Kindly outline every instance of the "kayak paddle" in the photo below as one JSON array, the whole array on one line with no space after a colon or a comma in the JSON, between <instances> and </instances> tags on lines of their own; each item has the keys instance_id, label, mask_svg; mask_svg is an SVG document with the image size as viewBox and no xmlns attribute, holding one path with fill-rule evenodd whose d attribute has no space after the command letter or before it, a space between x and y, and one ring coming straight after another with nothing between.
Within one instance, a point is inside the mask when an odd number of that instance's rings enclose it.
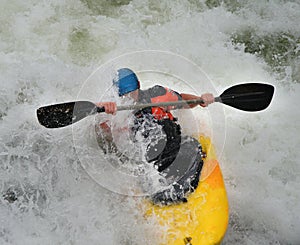
<instances>
[{"instance_id":1,"label":"kayak paddle","mask_svg":"<svg viewBox=\"0 0 300 245\"><path fill-rule=\"evenodd\" d=\"M274 92L274 86L268 84L254 83L248 83L246 84L239 84L231 87L225 90L219 97L215 98L215 101L220 102L240 110L254 112L263 110L267 108L271 102Z\"/></svg>"},{"instance_id":2,"label":"kayak paddle","mask_svg":"<svg viewBox=\"0 0 300 245\"><path fill-rule=\"evenodd\" d=\"M241 84L233 86L225 90L220 96L215 98L216 101L244 111L251 111L251 112L264 110L268 107L272 99L274 92L274 86L268 84L254 83L248 83L246 84ZM37 110L37 117L40 124L47 128L58 128L67 126L79 121L87 116L103 112L105 111L104 107L97 107L94 103L87 101L76 101L74 102L69 102L41 107ZM125 110L135 110L150 107L179 106L190 104L200 104L204 101L200 99L201 100L193 100L156 103L140 104L120 106L116 107L118 111Z\"/></svg>"}]
</instances>

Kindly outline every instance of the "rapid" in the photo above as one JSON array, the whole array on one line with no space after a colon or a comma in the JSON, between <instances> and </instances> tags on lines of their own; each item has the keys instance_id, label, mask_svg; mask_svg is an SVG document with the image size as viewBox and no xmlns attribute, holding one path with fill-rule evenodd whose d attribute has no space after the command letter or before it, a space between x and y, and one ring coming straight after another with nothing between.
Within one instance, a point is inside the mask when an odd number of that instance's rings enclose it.
<instances>
[{"instance_id":1,"label":"rapid","mask_svg":"<svg viewBox=\"0 0 300 245\"><path fill-rule=\"evenodd\" d=\"M93 101L102 98L109 88L108 81L111 77L98 77L97 82L89 83L91 75L105 63L126 53L149 50L156 50L179 55L201 68L211 82L215 91L207 91L210 87L198 80L187 81L191 86L202 88L201 92L213 92L219 94L232 85L245 82L260 82L272 84L276 88L273 100L269 108L263 112L247 113L219 104L213 105L205 110L211 114L221 111L222 125L216 124L214 136L229 199L230 215L228 230L222 244L300 244L300 195L299 136L300 50L300 2L296 0L241 0L184 0L103 0L99 1L89 0L41 1L1 0L0 31L0 192L0 244L155 244L158 225L154 220L147 223L139 215L140 198L120 194L98 183L83 169L72 127L50 130L40 126L36 118L36 110L39 106L83 98ZM94 143L89 141L88 121L85 126L86 138L80 138L80 146ZM175 88L183 93L188 87L175 82ZM146 86L152 78L145 73ZM146 60L137 61L147 64Z\"/></svg>"}]
</instances>

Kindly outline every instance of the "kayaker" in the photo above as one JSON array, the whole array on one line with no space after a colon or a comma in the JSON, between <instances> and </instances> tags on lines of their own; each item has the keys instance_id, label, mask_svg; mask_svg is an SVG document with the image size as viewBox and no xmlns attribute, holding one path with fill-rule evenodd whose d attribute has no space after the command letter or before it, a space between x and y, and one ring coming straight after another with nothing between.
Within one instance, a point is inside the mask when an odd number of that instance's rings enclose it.
<instances>
[{"instance_id":1,"label":"kayaker","mask_svg":"<svg viewBox=\"0 0 300 245\"><path fill-rule=\"evenodd\" d=\"M143 138L147 142L146 155L145 157L147 161L153 163L157 170L164 173L172 179L176 179L170 188L154 195L151 200L160 203L172 203L178 201L184 201L187 193L192 191L197 187L201 170L203 164L202 157L202 151L199 142L191 137L182 135L180 126L177 121L170 111L175 108L170 106L166 108L158 107L152 107L146 108L133 112L134 116L134 124L130 130L134 138ZM198 96L190 94L180 93L164 87L156 85L146 90L141 90L139 81L135 73L131 70L127 68L122 68L117 71L117 78L112 82L116 86L120 97L125 96L129 96L135 103L155 103L171 101L201 99L205 102L199 105L205 107L214 102L214 96L209 93ZM95 104L99 107L104 107L107 114L115 114L117 110L117 106L115 102L101 102ZM112 139L110 129L107 123L105 122L100 124L101 129L108 138ZM193 104L184 106L192 108L200 104Z\"/></svg>"}]
</instances>

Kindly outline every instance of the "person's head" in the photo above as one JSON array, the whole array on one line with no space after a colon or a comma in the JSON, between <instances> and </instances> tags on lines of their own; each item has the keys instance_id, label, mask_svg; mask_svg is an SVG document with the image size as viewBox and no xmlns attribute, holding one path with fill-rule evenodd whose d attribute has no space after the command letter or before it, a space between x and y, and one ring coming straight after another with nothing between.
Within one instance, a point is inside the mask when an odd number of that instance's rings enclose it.
<instances>
[{"instance_id":1,"label":"person's head","mask_svg":"<svg viewBox=\"0 0 300 245\"><path fill-rule=\"evenodd\" d=\"M113 80L113 83L118 89L119 96L122 96L130 93L139 89L140 88L140 84L136 75L133 71L127 68L122 68L117 71L117 78Z\"/></svg>"}]
</instances>

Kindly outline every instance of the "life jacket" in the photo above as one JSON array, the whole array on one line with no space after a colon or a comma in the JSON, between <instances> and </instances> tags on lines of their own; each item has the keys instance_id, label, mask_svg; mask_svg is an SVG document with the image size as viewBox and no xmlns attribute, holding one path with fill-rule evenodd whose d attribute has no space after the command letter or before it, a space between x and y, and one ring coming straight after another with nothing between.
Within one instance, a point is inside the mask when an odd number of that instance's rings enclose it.
<instances>
[{"instance_id":1,"label":"life jacket","mask_svg":"<svg viewBox=\"0 0 300 245\"><path fill-rule=\"evenodd\" d=\"M158 120L167 119L174 120L174 117L169 110L173 108L170 106L166 108L158 107L152 107L152 113L154 117ZM178 101L178 95L173 91L167 88L165 88L165 93L166 94L151 98L151 102L154 103L167 102Z\"/></svg>"}]
</instances>

